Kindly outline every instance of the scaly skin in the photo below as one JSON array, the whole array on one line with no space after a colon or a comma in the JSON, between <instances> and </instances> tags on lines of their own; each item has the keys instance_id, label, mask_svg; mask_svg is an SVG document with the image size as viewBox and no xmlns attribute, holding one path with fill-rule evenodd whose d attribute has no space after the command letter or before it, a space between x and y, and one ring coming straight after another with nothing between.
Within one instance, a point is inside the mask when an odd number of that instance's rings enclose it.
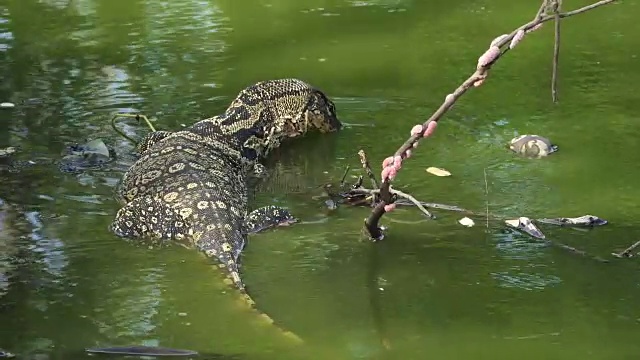
<instances>
[{"instance_id":1,"label":"scaly skin","mask_svg":"<svg viewBox=\"0 0 640 360\"><path fill-rule=\"evenodd\" d=\"M281 79L261 82L243 89L224 114L200 121L181 131L151 133L137 146L141 156L124 175L117 192L118 199L124 205L118 212L110 228L118 236L137 239L146 238L181 241L198 249L209 257L217 259L227 270L232 281L251 305L256 305L247 293L239 273L238 260L246 242L247 234L296 220L287 210L273 206L262 207L248 214L247 193L247 180L249 173L261 169L260 161L285 140L298 137L313 129L324 133L340 130L341 124L336 116L334 104L320 91L299 80Z\"/></svg>"}]
</instances>

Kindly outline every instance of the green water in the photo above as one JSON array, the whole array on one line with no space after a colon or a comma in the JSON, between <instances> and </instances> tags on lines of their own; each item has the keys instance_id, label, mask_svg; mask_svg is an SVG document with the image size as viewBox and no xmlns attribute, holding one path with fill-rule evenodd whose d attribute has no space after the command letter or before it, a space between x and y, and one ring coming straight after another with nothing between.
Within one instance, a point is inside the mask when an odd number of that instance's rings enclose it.
<instances>
[{"instance_id":1,"label":"green water","mask_svg":"<svg viewBox=\"0 0 640 360\"><path fill-rule=\"evenodd\" d=\"M347 164L359 175L358 149L364 148L375 165L401 145L413 124L424 120L475 67L476 60L493 38L531 19L539 4L535 1L273 0L269 1L227 0L68 0L0 0L0 101L15 102L16 108L0 111L0 147L18 146L20 159L41 162L18 173L0 173L0 198L10 207L1 212L0 347L29 358L76 359L85 347L138 344L186 348L204 353L241 354L250 359L636 359L640 350L640 293L637 260L616 260L609 254L639 239L640 225L637 155L640 149L636 92L640 78L640 39L637 35L638 3L626 0L564 21L558 105L550 102L552 24L530 35L495 66L482 88L470 91L441 122L435 137L422 143L395 183L423 199L484 211L488 197L490 211L509 216L549 217L591 214L610 220L610 225L590 231L543 227L546 237L616 261L604 264L574 255L480 219L472 229L457 225L460 214L437 211L440 219L429 222L413 209L402 209L382 219L390 227L386 240L375 245L361 241L361 226L368 209L342 208L330 213L308 188L340 177ZM116 112L139 112L158 118L157 127L170 130L222 111L240 89L256 81L282 77L299 77L326 91L335 100L341 120L350 125L336 135L305 139L282 151L270 166L283 178L259 191L253 206L276 203L290 207L303 222L295 226L252 236L243 257L243 278L261 309L306 341L297 346L238 304L238 298L196 252L178 247L150 249L123 241L106 230L118 208L112 193L127 164L126 158L102 170L64 175L45 161L56 159L68 144L100 137L124 155L133 147L113 133L107 121ZM503 147L515 134L536 133L549 137L560 146L560 152L540 161L516 158ZM446 179L428 175L424 169L430 166L444 167L455 175ZM145 127L129 120L126 130L142 136ZM564 5L573 9L589 2L577 0Z\"/></svg>"}]
</instances>

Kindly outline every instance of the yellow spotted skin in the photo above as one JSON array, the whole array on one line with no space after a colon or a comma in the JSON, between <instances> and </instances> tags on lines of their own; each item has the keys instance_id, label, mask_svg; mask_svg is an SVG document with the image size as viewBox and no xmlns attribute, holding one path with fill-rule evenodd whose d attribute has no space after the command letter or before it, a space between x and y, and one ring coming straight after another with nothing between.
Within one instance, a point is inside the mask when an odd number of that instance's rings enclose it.
<instances>
[{"instance_id":1,"label":"yellow spotted skin","mask_svg":"<svg viewBox=\"0 0 640 360\"><path fill-rule=\"evenodd\" d=\"M247 182L249 175L264 171L260 161L285 140L302 136L313 129L323 133L338 131L341 127L333 103L323 92L300 80L294 79L280 79L260 82L242 90L224 113L198 122L178 132L159 131L147 135L138 146L140 157L124 175L117 189L117 198L123 205L109 228L118 236L136 239L150 238L185 242L218 261L228 272L230 279L252 305L253 304L240 277L238 263L240 255L245 245L247 234L257 232L274 226L289 224L296 221L287 210L274 206L268 206L249 212L247 201L248 193Z\"/></svg>"},{"instance_id":2,"label":"yellow spotted skin","mask_svg":"<svg viewBox=\"0 0 640 360\"><path fill-rule=\"evenodd\" d=\"M155 131L148 134L138 143L137 148L138 153L143 153L153 145L158 142L172 134L168 131Z\"/></svg>"}]
</instances>

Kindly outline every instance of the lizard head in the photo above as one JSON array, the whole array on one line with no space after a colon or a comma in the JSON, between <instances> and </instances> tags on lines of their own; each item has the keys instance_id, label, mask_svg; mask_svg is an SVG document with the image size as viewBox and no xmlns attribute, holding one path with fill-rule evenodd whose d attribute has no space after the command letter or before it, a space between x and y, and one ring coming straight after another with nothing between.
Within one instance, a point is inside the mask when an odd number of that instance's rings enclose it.
<instances>
[{"instance_id":1,"label":"lizard head","mask_svg":"<svg viewBox=\"0 0 640 360\"><path fill-rule=\"evenodd\" d=\"M276 123L267 124L262 131L265 135L266 140L260 140L260 144L266 144L266 149L265 153L278 146L286 139L291 139L299 137L311 132L317 131L321 133L326 133L338 131L342 128L342 124L337 116L335 104L322 91L312 88L308 88L288 96L281 97L280 102L275 108L278 114ZM292 106L293 103L297 103L297 106ZM298 108L294 111L290 111L294 108Z\"/></svg>"},{"instance_id":2,"label":"lizard head","mask_svg":"<svg viewBox=\"0 0 640 360\"><path fill-rule=\"evenodd\" d=\"M305 110L305 114L304 114L307 126L311 129L316 129L323 133L334 132L341 129L342 125L337 116L336 108L334 102L327 97L324 93L318 90L314 90L311 94L309 102Z\"/></svg>"}]
</instances>

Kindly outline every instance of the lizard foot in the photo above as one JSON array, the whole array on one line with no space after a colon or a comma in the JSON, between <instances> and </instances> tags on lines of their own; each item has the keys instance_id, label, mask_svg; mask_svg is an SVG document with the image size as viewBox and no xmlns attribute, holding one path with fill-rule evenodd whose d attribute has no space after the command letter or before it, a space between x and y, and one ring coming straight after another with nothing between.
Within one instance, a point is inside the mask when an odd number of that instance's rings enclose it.
<instances>
[{"instance_id":1,"label":"lizard foot","mask_svg":"<svg viewBox=\"0 0 640 360\"><path fill-rule=\"evenodd\" d=\"M269 206L261 207L249 213L245 219L245 228L247 234L256 233L277 226L287 226L297 222L298 220L286 209L276 206L271 205Z\"/></svg>"}]
</instances>

